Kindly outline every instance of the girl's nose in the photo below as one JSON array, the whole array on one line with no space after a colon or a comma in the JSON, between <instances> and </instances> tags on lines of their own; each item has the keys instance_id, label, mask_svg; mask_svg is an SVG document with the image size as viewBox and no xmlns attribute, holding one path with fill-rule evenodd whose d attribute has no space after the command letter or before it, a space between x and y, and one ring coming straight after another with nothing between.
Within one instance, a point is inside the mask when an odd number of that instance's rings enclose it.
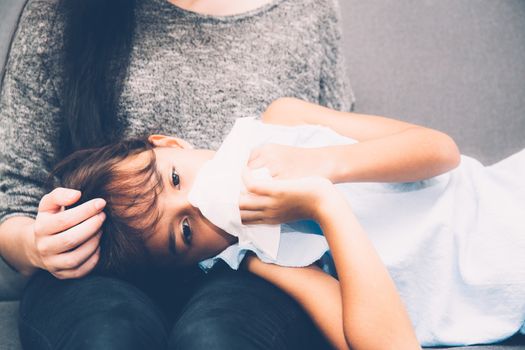
<instances>
[{"instance_id":1,"label":"girl's nose","mask_svg":"<svg viewBox=\"0 0 525 350\"><path fill-rule=\"evenodd\" d=\"M178 195L177 198L173 198L172 203L172 204L174 208L177 212L183 213L186 215L195 215L200 214L200 211L195 207L191 205L186 194L182 195L182 193L179 197Z\"/></svg>"},{"instance_id":2,"label":"girl's nose","mask_svg":"<svg viewBox=\"0 0 525 350\"><path fill-rule=\"evenodd\" d=\"M189 207L189 211L190 211L192 216L195 218L204 218L204 217L199 208L195 207L188 202Z\"/></svg>"}]
</instances>

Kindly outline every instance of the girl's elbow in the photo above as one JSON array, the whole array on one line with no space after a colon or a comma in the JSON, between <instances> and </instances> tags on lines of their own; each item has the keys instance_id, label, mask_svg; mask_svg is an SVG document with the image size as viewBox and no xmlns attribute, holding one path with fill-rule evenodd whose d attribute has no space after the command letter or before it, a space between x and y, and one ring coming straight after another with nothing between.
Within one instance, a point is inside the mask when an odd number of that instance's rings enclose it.
<instances>
[{"instance_id":1,"label":"girl's elbow","mask_svg":"<svg viewBox=\"0 0 525 350\"><path fill-rule=\"evenodd\" d=\"M441 138L439 150L441 161L447 169L447 171L454 169L460 165L461 159L461 155L458 147L456 143L453 138L448 135L444 133L439 133L441 134Z\"/></svg>"},{"instance_id":2,"label":"girl's elbow","mask_svg":"<svg viewBox=\"0 0 525 350\"><path fill-rule=\"evenodd\" d=\"M433 168L436 174L441 174L452 170L460 164L461 156L457 145L453 138L447 134L433 129L425 129L420 135L428 147L426 151Z\"/></svg>"},{"instance_id":3,"label":"girl's elbow","mask_svg":"<svg viewBox=\"0 0 525 350\"><path fill-rule=\"evenodd\" d=\"M435 174L433 176L441 174L452 170L460 164L461 160L461 155L458 146L452 137L445 133L434 129L420 127L413 129L418 135L424 150L425 158L428 162L429 168Z\"/></svg>"}]
</instances>

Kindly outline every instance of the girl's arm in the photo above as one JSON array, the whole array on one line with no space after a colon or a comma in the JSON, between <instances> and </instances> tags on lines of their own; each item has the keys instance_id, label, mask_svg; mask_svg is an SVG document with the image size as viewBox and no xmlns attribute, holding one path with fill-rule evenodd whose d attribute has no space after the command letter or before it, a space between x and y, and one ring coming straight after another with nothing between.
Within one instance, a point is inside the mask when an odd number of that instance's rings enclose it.
<instances>
[{"instance_id":1,"label":"girl's arm","mask_svg":"<svg viewBox=\"0 0 525 350\"><path fill-rule=\"evenodd\" d=\"M278 177L300 177L314 174L326 177L335 183L364 181L397 182L417 181L439 175L456 167L460 160L460 154L454 141L447 135L439 131L396 120L383 117L336 111L328 108L293 98L282 98L272 102L263 115L263 122L286 125L314 124L326 126L343 135L358 140L358 144L298 150L292 147L269 145L253 152L249 165L254 168L266 166Z\"/></svg>"},{"instance_id":2,"label":"girl's arm","mask_svg":"<svg viewBox=\"0 0 525 350\"><path fill-rule=\"evenodd\" d=\"M328 242L336 267L340 281L343 311L343 325L345 338L352 349L420 349L413 327L393 281L363 229L358 222L345 198L331 185L324 188L314 214L314 218L319 223Z\"/></svg>"},{"instance_id":3,"label":"girl's arm","mask_svg":"<svg viewBox=\"0 0 525 350\"><path fill-rule=\"evenodd\" d=\"M309 279L306 272L300 277L288 277L276 274L277 268L258 273L293 295L310 314L319 327L335 346L341 347L341 338L345 339L347 345L353 349L420 349L411 322L389 274L361 226L357 221L347 201L328 180L317 177L292 180L279 180L253 181L246 177L245 181L249 194L241 196L240 205L242 219L244 224L274 224L288 221L292 219L313 218L320 224L332 252L340 283L339 293L335 293L335 286L330 279L322 280L312 272Z\"/></svg>"}]
</instances>

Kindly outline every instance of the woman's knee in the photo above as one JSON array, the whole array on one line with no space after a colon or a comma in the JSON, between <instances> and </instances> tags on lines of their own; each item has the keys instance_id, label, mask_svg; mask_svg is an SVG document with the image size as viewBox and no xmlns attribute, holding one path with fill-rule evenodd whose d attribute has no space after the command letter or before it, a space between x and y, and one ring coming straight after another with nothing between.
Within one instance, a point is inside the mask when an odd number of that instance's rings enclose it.
<instances>
[{"instance_id":1,"label":"woman's knee","mask_svg":"<svg viewBox=\"0 0 525 350\"><path fill-rule=\"evenodd\" d=\"M146 315L139 314L137 309L128 303L124 303L116 304L104 311L96 313L78 322L60 341L55 348L60 349L70 349L89 350L100 349L121 350L135 349L139 350L146 349L165 349L167 346L167 337L164 329L164 325L157 323Z\"/></svg>"},{"instance_id":2,"label":"woman's knee","mask_svg":"<svg viewBox=\"0 0 525 350\"><path fill-rule=\"evenodd\" d=\"M166 325L162 314L148 297L135 287L119 280L98 276L91 276L78 280L59 281L47 274L43 273L31 280L23 294L20 309L20 335L24 348L83 349L125 349L164 348L166 343Z\"/></svg>"},{"instance_id":3,"label":"woman's knee","mask_svg":"<svg viewBox=\"0 0 525 350\"><path fill-rule=\"evenodd\" d=\"M171 332L169 339L169 349L205 350L205 349L322 349L322 346L310 347L313 338L319 339L319 335L304 312L300 308L296 302L272 285L252 275L241 272L221 271L211 278L194 295L179 318Z\"/></svg>"}]
</instances>

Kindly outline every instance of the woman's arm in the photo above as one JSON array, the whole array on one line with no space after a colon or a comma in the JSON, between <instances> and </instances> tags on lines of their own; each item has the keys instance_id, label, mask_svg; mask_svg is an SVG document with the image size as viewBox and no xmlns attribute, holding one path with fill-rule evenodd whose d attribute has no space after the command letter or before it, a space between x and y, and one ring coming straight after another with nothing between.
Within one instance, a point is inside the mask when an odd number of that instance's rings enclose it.
<instances>
[{"instance_id":1,"label":"woman's arm","mask_svg":"<svg viewBox=\"0 0 525 350\"><path fill-rule=\"evenodd\" d=\"M293 98L282 98L273 102L263 115L263 122L286 125L314 124L326 126L343 135L358 140L358 144L298 150L291 147L270 145L255 151L250 161L250 166L255 168L265 166L274 170L273 174L293 174L285 177L295 177L312 175L311 169L318 175L329 178L333 183L367 181L392 182L403 182L416 181L436 176L452 169L459 164L460 154L455 143L448 135L435 130L388 118L347 112L341 112ZM287 167L289 163L294 163L294 167Z\"/></svg>"},{"instance_id":2,"label":"woman's arm","mask_svg":"<svg viewBox=\"0 0 525 350\"><path fill-rule=\"evenodd\" d=\"M7 219L0 225L0 254L12 267L25 276L30 276L38 269L45 269L59 279L82 277L88 273L96 266L99 256L100 229L106 216L102 211L106 202L101 199L94 199L70 209L64 211L64 207L72 205L80 199L80 191L62 188L58 188L45 195L40 202L36 219L22 216L14 216Z\"/></svg>"},{"instance_id":3,"label":"woman's arm","mask_svg":"<svg viewBox=\"0 0 525 350\"><path fill-rule=\"evenodd\" d=\"M341 327L337 325L342 321L342 332L348 346L354 349L420 349L410 320L393 282L373 246L355 217L347 201L328 180L317 177L292 180L255 181L245 179L249 195L242 195L240 202L241 215L244 224L271 224L289 221L290 219L313 218L319 223L330 247L338 273L340 284L339 293L335 296L334 287L322 285L334 282L320 282L319 276L309 281L303 275L301 279L278 276L267 271L261 274L278 285L298 300L309 313L333 344L341 347ZM333 320L338 314L342 314L342 318L337 318L336 325L338 332L331 330ZM324 308L328 308L331 318L324 314ZM341 312L336 311L341 301ZM316 290L323 294L315 295Z\"/></svg>"},{"instance_id":4,"label":"woman's arm","mask_svg":"<svg viewBox=\"0 0 525 350\"><path fill-rule=\"evenodd\" d=\"M59 189L47 195L45 183L50 169L57 159L55 152L58 148L61 117L59 98L55 86L56 71L50 70L48 64L59 54L53 51L57 45L51 45L57 38L52 36L58 32L53 26L54 22L55 5L45 6L35 3L26 7L21 17L6 66L0 98L0 254L14 268L24 275L30 275L39 268L46 269L59 278L79 277L92 269L97 258L98 234L102 220L98 214L102 208L94 209L93 204L81 205L79 210L64 211L63 206L72 204L80 198L78 191Z\"/></svg>"},{"instance_id":5,"label":"woman's arm","mask_svg":"<svg viewBox=\"0 0 525 350\"><path fill-rule=\"evenodd\" d=\"M32 226L34 222L33 218L19 216L21 217L13 217L8 219L0 225L0 254L11 267L20 273L25 276L30 276L36 271L37 267L33 264L31 244L32 242Z\"/></svg>"}]
</instances>

